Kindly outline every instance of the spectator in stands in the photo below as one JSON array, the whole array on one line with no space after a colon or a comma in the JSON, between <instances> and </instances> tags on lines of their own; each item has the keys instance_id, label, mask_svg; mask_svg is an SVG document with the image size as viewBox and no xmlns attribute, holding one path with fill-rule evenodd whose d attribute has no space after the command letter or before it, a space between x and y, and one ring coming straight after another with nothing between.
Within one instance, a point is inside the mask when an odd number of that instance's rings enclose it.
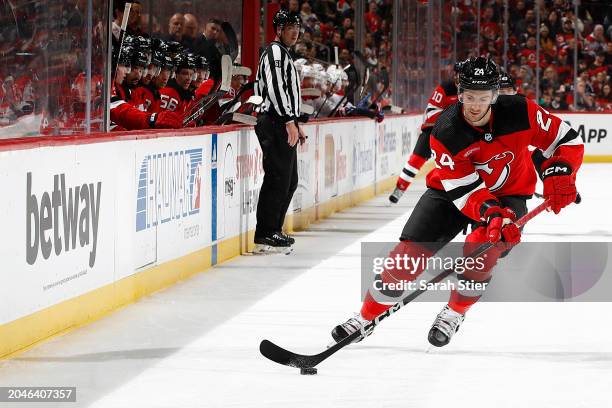
<instances>
[{"instance_id":1,"label":"spectator in stands","mask_svg":"<svg viewBox=\"0 0 612 408\"><path fill-rule=\"evenodd\" d=\"M307 1L301 4L300 15L302 19L302 21L306 21L312 16L316 17L316 15L312 12L312 8L310 4Z\"/></svg>"},{"instance_id":2,"label":"spectator in stands","mask_svg":"<svg viewBox=\"0 0 612 408\"><path fill-rule=\"evenodd\" d=\"M549 14L547 20L547 25L550 30L550 35L553 39L556 35L562 31L561 21L560 20L558 12L556 10L552 10Z\"/></svg>"},{"instance_id":3,"label":"spectator in stands","mask_svg":"<svg viewBox=\"0 0 612 408\"><path fill-rule=\"evenodd\" d=\"M555 55L556 50L555 43L550 34L550 29L546 24L542 23L540 27L540 46L542 50L547 56L551 57Z\"/></svg>"},{"instance_id":4,"label":"spectator in stands","mask_svg":"<svg viewBox=\"0 0 612 408\"><path fill-rule=\"evenodd\" d=\"M606 66L608 66L612 65L612 41L608 41L607 46L605 52L605 57L604 62Z\"/></svg>"},{"instance_id":5,"label":"spectator in stands","mask_svg":"<svg viewBox=\"0 0 612 408\"><path fill-rule=\"evenodd\" d=\"M586 36L585 40L586 44L585 50L591 54L595 54L601 51L605 51L607 40L604 33L604 26L600 24L596 24L594 28L592 33Z\"/></svg>"},{"instance_id":6,"label":"spectator in stands","mask_svg":"<svg viewBox=\"0 0 612 408\"><path fill-rule=\"evenodd\" d=\"M533 9L526 10L524 18L520 20L516 23L514 33L517 38L520 38L521 35L527 32L527 28L529 24L535 24L536 20L535 17L535 13Z\"/></svg>"},{"instance_id":7,"label":"spectator in stands","mask_svg":"<svg viewBox=\"0 0 612 408\"><path fill-rule=\"evenodd\" d=\"M300 12L300 5L298 0L289 0L288 6L288 10L290 13L299 14Z\"/></svg>"},{"instance_id":8,"label":"spectator in stands","mask_svg":"<svg viewBox=\"0 0 612 408\"><path fill-rule=\"evenodd\" d=\"M597 99L597 103L602 110L611 111L612 109L612 88L610 83L606 82L603 86L601 91L598 95Z\"/></svg>"},{"instance_id":9,"label":"spectator in stands","mask_svg":"<svg viewBox=\"0 0 612 408\"><path fill-rule=\"evenodd\" d=\"M380 16L377 12L378 7L375 0L369 2L368 8L368 12L365 13L365 24L368 31L372 33L378 31L382 22L382 18Z\"/></svg>"}]
</instances>

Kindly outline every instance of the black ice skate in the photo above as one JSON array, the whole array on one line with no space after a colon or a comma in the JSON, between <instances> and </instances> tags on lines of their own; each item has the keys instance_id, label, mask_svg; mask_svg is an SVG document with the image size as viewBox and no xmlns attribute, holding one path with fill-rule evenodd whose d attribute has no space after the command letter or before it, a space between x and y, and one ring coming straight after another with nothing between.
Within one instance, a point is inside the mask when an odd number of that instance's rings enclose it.
<instances>
[{"instance_id":1,"label":"black ice skate","mask_svg":"<svg viewBox=\"0 0 612 408\"><path fill-rule=\"evenodd\" d=\"M455 311L446 305L438 315L431 328L428 335L428 340L433 346L442 347L449 343L452 337L458 330L465 316Z\"/></svg>"},{"instance_id":2,"label":"black ice skate","mask_svg":"<svg viewBox=\"0 0 612 408\"><path fill-rule=\"evenodd\" d=\"M364 327L370 322L362 317L360 313L355 316L349 319L344 323L337 326L332 330L331 334L336 343L340 342L341 340L357 331L361 331L361 336L352 342L359 342L372 333L373 328L366 332Z\"/></svg>"},{"instance_id":3,"label":"black ice skate","mask_svg":"<svg viewBox=\"0 0 612 408\"><path fill-rule=\"evenodd\" d=\"M392 193L389 197L389 201L394 204L396 204L402 196L403 195L405 191L400 189L396 187Z\"/></svg>"},{"instance_id":4,"label":"black ice skate","mask_svg":"<svg viewBox=\"0 0 612 408\"><path fill-rule=\"evenodd\" d=\"M289 242L289 245L293 245L295 243L295 239L284 232L282 231L281 230L278 234L287 241Z\"/></svg>"},{"instance_id":5,"label":"black ice skate","mask_svg":"<svg viewBox=\"0 0 612 408\"><path fill-rule=\"evenodd\" d=\"M254 254L288 254L292 252L291 244L284 238L278 233L273 234L265 237L256 237L254 241L256 245L253 251Z\"/></svg>"}]
</instances>

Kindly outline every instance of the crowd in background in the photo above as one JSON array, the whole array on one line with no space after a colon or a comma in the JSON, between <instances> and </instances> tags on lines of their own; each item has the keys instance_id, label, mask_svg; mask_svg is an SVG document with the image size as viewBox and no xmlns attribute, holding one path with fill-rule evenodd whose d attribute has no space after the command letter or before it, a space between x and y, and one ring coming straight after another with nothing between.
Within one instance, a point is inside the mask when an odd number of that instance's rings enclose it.
<instances>
[{"instance_id":1,"label":"crowd in background","mask_svg":"<svg viewBox=\"0 0 612 408\"><path fill-rule=\"evenodd\" d=\"M303 34L295 47L295 54L297 58L303 58L312 63L327 64L334 64L337 50L339 66L344 66L355 62L355 0L283 0L279 1L271 0L279 3L284 8L301 16L303 28ZM392 68L392 44L391 40L392 12L392 0L369 1L364 17L366 30L363 49L361 53L357 53L370 68L368 77L367 90L370 94L375 95L384 89L384 83ZM389 87L379 99L381 107L385 107L391 103L391 91Z\"/></svg>"},{"instance_id":2,"label":"crowd in background","mask_svg":"<svg viewBox=\"0 0 612 408\"><path fill-rule=\"evenodd\" d=\"M450 63L451 45L456 37L457 60L477 53L492 56L500 66L506 61L508 70L515 78L520 92L533 99L539 94L539 104L551 110L612 111L612 5L604 1L582 0L577 16L571 0L541 0L539 25L536 18L536 1L509 0L508 41L504 48L504 0L482 0L478 9L474 0L441 1L444 16L452 16L441 28L442 41L439 52ZM102 0L93 1L91 94L87 95L85 74L87 42L85 32L86 0L72 2L0 3L0 127L15 124L22 118L34 114L41 118L35 133L50 134L65 134L84 131L86 101L89 97L91 131L102 130L104 115L104 75L106 19ZM314 83L324 90L335 88L330 80L343 77L343 67L354 66L358 58L368 70L366 83L356 101L350 95L350 102L357 106L364 95L376 100L378 110L392 104L393 92L388 79L393 67L392 51L393 0L371 0L366 3L364 17L365 31L362 51L355 50L355 0L267 0L261 4L275 3L301 16L303 33L293 51L296 59L303 59L302 65L314 67L319 76ZM212 60L227 51L228 41L220 27L221 22L233 18L239 21L239 13L227 12L221 3L212 11L204 12L192 1L163 0L153 5L134 4L128 27L129 34L177 42L185 49ZM365 79L366 71L356 72L347 73L352 91L359 90L357 84ZM218 64L211 64L211 76L219 77ZM118 35L119 18L116 14L112 32ZM338 63L327 76L328 66L336 63L336 49ZM230 0L224 5L237 6L241 1ZM574 72L574 50L577 50L577 71ZM419 7L427 8L427 0L418 0ZM539 32L539 60L536 52Z\"/></svg>"},{"instance_id":3,"label":"crowd in background","mask_svg":"<svg viewBox=\"0 0 612 408\"><path fill-rule=\"evenodd\" d=\"M508 38L506 59L509 72L516 78L519 90L531 99L536 99L536 73L539 65L539 104L547 109L585 111L612 111L611 77L612 73L612 3L599 1L582 1L578 16L574 15L574 6L572 0L541 0L539 26L537 19L536 2L524 0L510 1L508 20ZM503 0L488 0L481 3L479 54L492 56L497 63L504 66ZM457 28L460 44L469 49L474 48L474 36L467 35L477 24L477 9L468 1L459 1L457 9L452 10L461 22ZM574 74L577 78L577 99L574 107ZM577 48L577 71L574 73L574 52ZM539 60L536 52L539 31Z\"/></svg>"}]
</instances>

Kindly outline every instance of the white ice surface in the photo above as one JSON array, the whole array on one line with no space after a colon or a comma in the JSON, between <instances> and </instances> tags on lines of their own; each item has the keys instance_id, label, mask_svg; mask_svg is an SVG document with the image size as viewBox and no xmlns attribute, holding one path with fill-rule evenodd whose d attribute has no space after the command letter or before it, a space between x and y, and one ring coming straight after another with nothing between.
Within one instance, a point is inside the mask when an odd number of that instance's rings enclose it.
<instances>
[{"instance_id":1,"label":"white ice surface","mask_svg":"<svg viewBox=\"0 0 612 408\"><path fill-rule=\"evenodd\" d=\"M68 407L140 408L173 407L504 407L612 407L612 329L610 323L612 303L483 303L475 306L451 344L442 349L429 350L426 335L441 303L413 303L383 323L368 340L342 350L321 364L317 376L300 376L297 370L272 363L258 353L259 342L266 337L296 352L317 353L330 341L329 330L360 308L360 241L395 241L424 186L416 183L397 206L387 207L385 195L316 224L307 232L298 233L295 253L289 256L242 256L147 298L90 325L55 338L8 361L0 362L0 386L76 386L78 402L60 405ZM524 241L612 241L611 192L609 187L612 165L584 165L578 183L584 203L565 209L560 216L545 214L532 220L524 234Z\"/></svg>"}]
</instances>

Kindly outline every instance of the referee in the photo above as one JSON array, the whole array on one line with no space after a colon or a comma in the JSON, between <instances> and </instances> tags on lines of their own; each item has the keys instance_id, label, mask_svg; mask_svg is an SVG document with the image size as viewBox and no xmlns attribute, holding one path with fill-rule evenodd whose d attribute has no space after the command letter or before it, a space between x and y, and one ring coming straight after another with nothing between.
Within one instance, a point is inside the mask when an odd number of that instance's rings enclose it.
<instances>
[{"instance_id":1,"label":"referee","mask_svg":"<svg viewBox=\"0 0 612 408\"><path fill-rule=\"evenodd\" d=\"M257 209L257 222L255 234L256 253L276 252L289 252L294 239L283 233L282 228L287 210L298 183L297 158L297 143L301 134L297 120L300 114L301 97L299 76L288 48L297 42L300 33L301 21L299 16L280 9L274 17L273 21L276 37L266 48L260 57L255 86L255 94L263 98L255 129L263 154L264 180L260 191Z\"/></svg>"}]
</instances>

